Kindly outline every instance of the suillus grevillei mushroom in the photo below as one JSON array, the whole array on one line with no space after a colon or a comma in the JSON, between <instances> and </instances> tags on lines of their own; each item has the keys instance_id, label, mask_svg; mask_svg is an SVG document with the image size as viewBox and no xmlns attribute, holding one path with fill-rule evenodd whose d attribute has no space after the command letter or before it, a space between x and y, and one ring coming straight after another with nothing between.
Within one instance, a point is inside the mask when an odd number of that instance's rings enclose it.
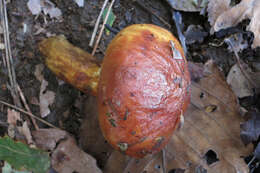
<instances>
[{"instance_id":1,"label":"suillus grevillei mushroom","mask_svg":"<svg viewBox=\"0 0 260 173\"><path fill-rule=\"evenodd\" d=\"M148 154L152 154L158 152L167 144L178 125L182 116L186 110L190 100L189 88L190 84L190 78L186 59L182 47L176 38L168 31L158 26L150 24L136 24L127 27L118 33L107 47L102 65L97 65L94 58L86 52L72 45L62 36L53 37L43 40L39 45L40 51L44 55L47 66L59 77L82 91L86 93L91 93L98 97L99 122L103 135L112 147L132 157L141 158Z\"/></svg>"}]
</instances>

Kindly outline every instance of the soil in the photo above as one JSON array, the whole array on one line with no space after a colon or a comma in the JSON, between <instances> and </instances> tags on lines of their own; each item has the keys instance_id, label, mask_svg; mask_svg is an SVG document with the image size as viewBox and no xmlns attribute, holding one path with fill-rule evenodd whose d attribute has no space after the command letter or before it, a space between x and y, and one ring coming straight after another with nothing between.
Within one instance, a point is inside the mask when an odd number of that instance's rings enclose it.
<instances>
[{"instance_id":1,"label":"soil","mask_svg":"<svg viewBox=\"0 0 260 173\"><path fill-rule=\"evenodd\" d=\"M91 53L92 48L88 46L96 20L104 1L91 0L85 1L85 5L81 8L72 0L52 0L62 12L62 20L53 19L42 14L34 17L27 7L27 0L13 0L7 6L11 45L12 52L17 81L25 96L31 109L33 114L40 115L39 105L32 102L33 98L39 98L40 88L40 83L36 78L34 74L36 65L40 64L44 64L44 58L38 50L37 43L48 36L53 35L64 35L73 44ZM79 139L79 132L82 121L84 118L84 102L89 96L82 93L66 83L61 84L54 74L44 65L43 76L49 84L47 89L53 91L56 95L54 103L50 107L51 113L44 119L51 123L66 130ZM177 31L172 16L172 10L166 1L150 0L139 0L140 3L130 0L126 0L122 1L116 0L113 9L116 19L113 25L114 29L120 30L129 25L140 23L150 23L158 25L171 31L174 35L178 36ZM201 41L188 46L189 55L188 59L192 61L204 63L209 59L213 59L226 76L235 61L233 53L229 52L226 45L218 46L213 46L209 43L220 43L223 39L209 34L210 26L205 15L203 16L198 13L188 13L180 12L183 16L184 31L191 25L200 25L206 36ZM8 73L2 62L2 53L0 59L0 100L10 103L13 103L11 94L7 88L8 78ZM242 59L250 65L259 60L260 54L260 49L253 50L249 48L240 53ZM104 33L96 54L97 60L101 62L107 46L115 34L111 32L108 36ZM255 96L254 97L246 98L240 100L242 104L251 109L260 107L259 97ZM0 104L0 132L3 136L6 132L6 109ZM163 19L172 26L170 28L163 23L155 16L142 7L144 6ZM46 126L38 122L39 126L44 128ZM24 29L25 24L27 28L25 33ZM38 32L40 27L43 32ZM239 28L243 29L243 23Z\"/></svg>"}]
</instances>

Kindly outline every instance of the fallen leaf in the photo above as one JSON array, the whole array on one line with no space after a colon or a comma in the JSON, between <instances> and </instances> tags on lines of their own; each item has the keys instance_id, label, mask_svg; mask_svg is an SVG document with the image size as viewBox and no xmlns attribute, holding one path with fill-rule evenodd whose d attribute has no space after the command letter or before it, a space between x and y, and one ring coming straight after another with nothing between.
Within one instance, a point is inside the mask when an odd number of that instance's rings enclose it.
<instances>
[{"instance_id":1,"label":"fallen leaf","mask_svg":"<svg viewBox=\"0 0 260 173\"><path fill-rule=\"evenodd\" d=\"M8 107L7 112L7 120L8 124L12 124L12 125L16 126L17 122L17 121L21 121L20 113L12 109L9 109Z\"/></svg>"},{"instance_id":2,"label":"fallen leaf","mask_svg":"<svg viewBox=\"0 0 260 173\"><path fill-rule=\"evenodd\" d=\"M37 147L41 148L42 149L52 151L54 150L56 146L59 141L66 138L67 134L66 132L61 130L55 129L40 129L36 131L32 131L32 134L35 140Z\"/></svg>"},{"instance_id":3,"label":"fallen leaf","mask_svg":"<svg viewBox=\"0 0 260 173\"><path fill-rule=\"evenodd\" d=\"M241 138L246 145L254 141L257 141L260 135L260 114L254 113L252 113L251 118L246 122L242 124L241 125Z\"/></svg>"},{"instance_id":4,"label":"fallen leaf","mask_svg":"<svg viewBox=\"0 0 260 173\"><path fill-rule=\"evenodd\" d=\"M258 89L256 87L251 84L250 84L248 80L241 71L238 65L239 64L235 64L230 70L227 77L227 82L231 87L233 91L236 95L237 97L242 98L248 96L253 96L254 94L254 89ZM258 72L252 72L252 71L245 63L241 63L243 67L244 71L249 78L251 78L251 79L258 88L260 85L260 78L259 80L260 73Z\"/></svg>"},{"instance_id":5,"label":"fallen leaf","mask_svg":"<svg viewBox=\"0 0 260 173\"><path fill-rule=\"evenodd\" d=\"M48 82L47 81L43 79L41 84L39 100L40 100L40 109L41 117L43 118L47 116L50 112L49 105L53 104L53 103L55 99L55 93L51 91L46 91L46 87L48 86Z\"/></svg>"},{"instance_id":6,"label":"fallen leaf","mask_svg":"<svg viewBox=\"0 0 260 173\"><path fill-rule=\"evenodd\" d=\"M195 12L200 11L207 5L208 1L209 0L167 0L167 1L170 5L170 6L176 10L179 10L189 12Z\"/></svg>"},{"instance_id":7,"label":"fallen leaf","mask_svg":"<svg viewBox=\"0 0 260 173\"><path fill-rule=\"evenodd\" d=\"M238 4L232 7L228 7L230 0L223 0L219 1L209 0L209 5L208 9L209 19L211 26L212 26L211 33L233 26L235 26L240 22L245 19L251 19L251 21L247 29L248 30L253 32L255 37L254 40L252 47L253 45L254 49L255 47L260 46L260 24L258 19L260 18L260 1L258 0L243 0Z\"/></svg>"},{"instance_id":8,"label":"fallen leaf","mask_svg":"<svg viewBox=\"0 0 260 173\"><path fill-rule=\"evenodd\" d=\"M165 148L165 156L167 172L171 171L188 172L195 172L220 173L248 173L249 169L242 157L247 156L253 151L252 144L245 147L240 138L240 124L243 120L239 113L237 99L226 82L224 76L213 63L211 60L204 65L203 76L196 82L192 81L191 92L191 103L187 111L184 116L185 120L184 126L179 130L175 131L169 143ZM136 173L140 173L145 171L151 173L162 172L162 155L151 156L150 160L139 160L143 165L134 164L130 161L126 164L123 162L118 172L122 172L122 166L126 170L137 170ZM108 160L109 162L112 157L115 157L113 153ZM213 161L209 160L212 156L213 156ZM109 165L105 166L108 170ZM206 112L208 106L210 109ZM137 167L142 169L135 168Z\"/></svg>"},{"instance_id":9,"label":"fallen leaf","mask_svg":"<svg viewBox=\"0 0 260 173\"><path fill-rule=\"evenodd\" d=\"M55 93L51 91L46 91L47 85L48 87L48 83L44 78L44 77L42 73L44 68L43 64L38 64L36 66L34 74L37 80L39 80L41 83L41 85L39 99L40 102L39 102L41 117L43 118L47 116L50 112L49 105L53 104L55 97ZM35 102L37 103L37 99Z\"/></svg>"},{"instance_id":10,"label":"fallen leaf","mask_svg":"<svg viewBox=\"0 0 260 173\"><path fill-rule=\"evenodd\" d=\"M44 68L44 65L43 64L39 64L37 65L36 65L34 74L37 80L41 82L43 82L41 81L45 78L44 77L42 73Z\"/></svg>"},{"instance_id":11,"label":"fallen leaf","mask_svg":"<svg viewBox=\"0 0 260 173\"><path fill-rule=\"evenodd\" d=\"M20 113L14 110L8 109L7 112L7 121L9 125L8 128L8 132L9 136L14 137L15 137L15 132L16 128L18 129L19 133L23 135L26 138L27 144L34 144L34 141L32 139L31 133L27 123L26 120L24 123L21 118ZM23 123L22 127L18 127L17 124L18 121Z\"/></svg>"},{"instance_id":12,"label":"fallen leaf","mask_svg":"<svg viewBox=\"0 0 260 173\"><path fill-rule=\"evenodd\" d=\"M224 12L230 9L230 0L219 0L217 1L213 0L209 0L208 7L207 6L208 16L208 21L209 21L211 26L213 26L214 26L218 17ZM213 34L215 32L213 27L212 27L210 33Z\"/></svg>"},{"instance_id":13,"label":"fallen leaf","mask_svg":"<svg viewBox=\"0 0 260 173\"><path fill-rule=\"evenodd\" d=\"M32 138L31 132L28 125L26 121L24 122L23 123L22 127L17 127L19 132L25 136L27 143L27 144L32 145L30 144L34 144L34 142Z\"/></svg>"},{"instance_id":14,"label":"fallen leaf","mask_svg":"<svg viewBox=\"0 0 260 173\"><path fill-rule=\"evenodd\" d=\"M91 156L80 149L76 144L76 142L73 137L70 136L67 132L57 129L53 129L49 128L51 129L42 129L35 131L32 132L34 138L37 146L52 151L52 156L51 160L52 166L57 172L68 173L76 172L79 173L91 172L96 173L101 173L101 170L97 167L96 162L96 160Z\"/></svg>"},{"instance_id":15,"label":"fallen leaf","mask_svg":"<svg viewBox=\"0 0 260 173\"><path fill-rule=\"evenodd\" d=\"M42 151L38 149L33 148L29 148L27 145L20 142L16 142L11 139L12 138L6 137L2 137L4 138L0 138L0 159L6 161L11 164L14 168L18 170L24 168L30 171L32 171L36 173L46 173L50 166L50 162L49 158L48 153Z\"/></svg>"},{"instance_id":16,"label":"fallen leaf","mask_svg":"<svg viewBox=\"0 0 260 173\"><path fill-rule=\"evenodd\" d=\"M131 158L123 154L118 151L114 150L111 154L109 158L106 162L106 164L104 168L104 173L112 173L123 172L125 168L126 164L127 165Z\"/></svg>"},{"instance_id":17,"label":"fallen leaf","mask_svg":"<svg viewBox=\"0 0 260 173\"><path fill-rule=\"evenodd\" d=\"M202 63L194 63L188 62L188 67L190 75L192 81L198 81L202 78L204 77L204 72L203 74L204 68Z\"/></svg>"},{"instance_id":18,"label":"fallen leaf","mask_svg":"<svg viewBox=\"0 0 260 173\"><path fill-rule=\"evenodd\" d=\"M27 4L27 5L29 9L33 15L37 15L41 12L42 8L41 4L40 3L41 0L29 0Z\"/></svg>"},{"instance_id":19,"label":"fallen leaf","mask_svg":"<svg viewBox=\"0 0 260 173\"><path fill-rule=\"evenodd\" d=\"M61 18L62 13L60 9L55 7L55 3L54 5L51 1L47 0L30 0L27 2L27 6L33 15L38 15L43 11L45 15L47 15L49 14L51 18L57 18L57 19Z\"/></svg>"},{"instance_id":20,"label":"fallen leaf","mask_svg":"<svg viewBox=\"0 0 260 173\"><path fill-rule=\"evenodd\" d=\"M74 0L77 4L79 7L83 7L84 5L84 0Z\"/></svg>"},{"instance_id":21,"label":"fallen leaf","mask_svg":"<svg viewBox=\"0 0 260 173\"><path fill-rule=\"evenodd\" d=\"M99 164L99 165L104 166L110 154L113 150L112 148L107 142L103 136L101 130L99 126L98 116L97 99L97 98L93 96L89 96L85 101L84 106L84 112L85 116L84 120L80 129L80 137L79 141L80 145L84 150L85 151L90 154L96 158Z\"/></svg>"},{"instance_id":22,"label":"fallen leaf","mask_svg":"<svg viewBox=\"0 0 260 173\"><path fill-rule=\"evenodd\" d=\"M96 173L101 173L102 171L98 168L96 164L96 160L91 156L79 149L74 139L72 138L68 138L67 140L63 141L60 142L60 143L54 151L52 155L52 165L53 167L57 172L68 173L76 172L81 173L85 173L86 171Z\"/></svg>"}]
</instances>

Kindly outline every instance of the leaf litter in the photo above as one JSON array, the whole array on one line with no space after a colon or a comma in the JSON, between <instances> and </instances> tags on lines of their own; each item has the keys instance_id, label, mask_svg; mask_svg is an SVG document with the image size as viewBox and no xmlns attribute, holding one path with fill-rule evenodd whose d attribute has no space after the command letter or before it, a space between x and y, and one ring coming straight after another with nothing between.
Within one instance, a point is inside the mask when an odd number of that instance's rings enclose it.
<instances>
[{"instance_id":1,"label":"leaf litter","mask_svg":"<svg viewBox=\"0 0 260 173\"><path fill-rule=\"evenodd\" d=\"M40 65L37 65L34 73L35 77L41 82L39 98L39 102L41 117L43 118L47 116L51 112L49 108L49 106L53 104L55 99L55 95L57 95L52 91L47 90L48 83L44 78L42 74L44 67L42 64L38 64Z\"/></svg>"},{"instance_id":2,"label":"leaf litter","mask_svg":"<svg viewBox=\"0 0 260 173\"><path fill-rule=\"evenodd\" d=\"M255 94L255 90L256 88L249 83L249 82L242 73L237 63L234 65L233 65L228 74L227 79L227 83L230 84L231 87L234 93L240 98L246 97L248 96L252 96ZM259 75L260 77L260 72L252 72L252 70L244 63L241 65L244 66L245 72L254 82L257 85L255 86L260 86L260 80Z\"/></svg>"},{"instance_id":3,"label":"leaf litter","mask_svg":"<svg viewBox=\"0 0 260 173\"><path fill-rule=\"evenodd\" d=\"M259 21L260 15L260 1L258 0L243 0L238 4L234 6L230 6L230 0L219 0L217 1L213 0L209 0L208 9L207 8L208 12L209 21L211 25L211 33L216 32L222 29L225 29L229 27L235 26L240 22L245 19L249 19L251 20L247 28L247 30L251 31L253 32L255 37L253 43L253 48L255 48L260 45L260 25Z\"/></svg>"},{"instance_id":4,"label":"leaf litter","mask_svg":"<svg viewBox=\"0 0 260 173\"><path fill-rule=\"evenodd\" d=\"M86 171L96 173L101 173L102 171L98 168L96 164L96 160L90 155L86 153L77 146L75 139L66 132L58 129L41 129L33 132L33 137L35 138L36 144L39 147L52 151L52 156L51 160L52 166L57 172L68 173L76 172L81 173L85 173Z\"/></svg>"},{"instance_id":5,"label":"leaf litter","mask_svg":"<svg viewBox=\"0 0 260 173\"><path fill-rule=\"evenodd\" d=\"M60 9L56 7L55 6L51 1L47 0L29 0L27 4L27 6L33 15L39 15L42 11L45 15L49 15L51 18L55 18L60 19L62 17L62 13Z\"/></svg>"}]
</instances>

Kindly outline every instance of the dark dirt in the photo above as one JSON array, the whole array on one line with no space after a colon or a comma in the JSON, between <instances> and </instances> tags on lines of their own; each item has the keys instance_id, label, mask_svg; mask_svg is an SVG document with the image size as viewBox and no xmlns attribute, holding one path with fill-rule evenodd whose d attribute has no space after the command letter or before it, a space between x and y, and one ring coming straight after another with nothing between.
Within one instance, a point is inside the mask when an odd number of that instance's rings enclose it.
<instances>
[{"instance_id":1,"label":"dark dirt","mask_svg":"<svg viewBox=\"0 0 260 173\"><path fill-rule=\"evenodd\" d=\"M11 44L15 70L18 82L32 111L36 115L40 115L39 110L39 106L32 103L32 98L39 98L40 88L40 83L36 78L34 74L36 65L40 64L44 64L44 59L40 54L37 45L39 41L47 37L47 35L65 35L68 40L73 44L89 52L93 50L88 45L98 15L104 1L91 0L85 1L84 8L79 8L73 0L52 0L62 12L63 19L60 22L42 14L37 17L33 16L27 7L27 0L14 0L7 5L9 25ZM46 120L53 124L64 129L72 134L79 140L79 135L80 127L85 116L84 109L84 101L89 97L67 84L60 85L55 75L45 66L43 72L44 78L49 82L48 89L56 93L54 104L51 105L51 113L47 116ZM120 30L129 25L139 23L152 23L165 28L171 31L177 36L177 32L172 17L172 10L166 1L150 0L139 0L139 3L132 0L126 0L122 1L116 0L113 9L116 19L113 25L115 29ZM224 38L217 39L208 33L210 26L207 21L207 17L202 16L197 13L183 13L184 31L192 24L201 26L203 31L208 35L198 43L194 43L188 46L189 55L188 59L192 61L205 63L208 59L213 59L226 76L231 66L235 64L235 60L234 55L227 50L227 46L223 45L218 47L209 45L209 43L220 43ZM0 99L9 103L13 102L10 92L7 88L8 78L7 70L3 67L2 56L0 59ZM253 50L247 49L240 53L242 59L246 61L249 65L254 66L256 61L260 62L260 49ZM111 32L110 35L103 34L96 56L97 60L101 62L108 44L115 35ZM0 104L0 135L6 132L6 109ZM259 109L259 97L251 97L240 100L249 107L253 106ZM146 10L147 8L165 20L170 24L171 29L163 23L156 17ZM27 25L27 33L23 32L24 23ZM42 32L37 34L39 27L43 28ZM97 161L102 168L105 163ZM46 126L37 122L42 127ZM45 16L47 20L47 24L45 21ZM260 68L259 65L255 68Z\"/></svg>"}]
</instances>

